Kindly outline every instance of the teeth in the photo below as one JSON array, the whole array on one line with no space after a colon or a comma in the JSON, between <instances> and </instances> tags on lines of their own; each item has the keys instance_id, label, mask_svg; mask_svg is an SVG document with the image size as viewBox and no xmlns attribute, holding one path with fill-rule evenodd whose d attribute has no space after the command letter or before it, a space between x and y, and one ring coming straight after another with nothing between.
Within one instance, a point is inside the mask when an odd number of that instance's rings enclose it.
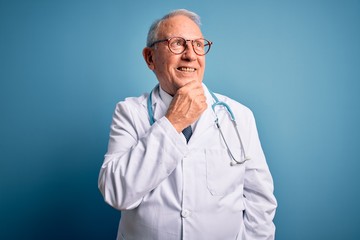
<instances>
[{"instance_id":1,"label":"teeth","mask_svg":"<svg viewBox=\"0 0 360 240\"><path fill-rule=\"evenodd\" d=\"M183 67L179 67L181 68L177 68L181 71L190 72L194 72L195 70L195 68Z\"/></svg>"}]
</instances>

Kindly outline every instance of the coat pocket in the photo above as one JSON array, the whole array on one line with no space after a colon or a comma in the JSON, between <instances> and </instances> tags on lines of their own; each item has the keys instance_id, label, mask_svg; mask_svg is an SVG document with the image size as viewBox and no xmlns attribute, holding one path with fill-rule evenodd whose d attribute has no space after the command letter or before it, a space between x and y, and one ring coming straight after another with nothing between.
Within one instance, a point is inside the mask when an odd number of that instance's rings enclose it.
<instances>
[{"instance_id":1,"label":"coat pocket","mask_svg":"<svg viewBox=\"0 0 360 240\"><path fill-rule=\"evenodd\" d=\"M243 186L245 168L244 164L238 165L231 165L231 157L226 149L205 149L206 169L206 175L207 187L210 193L215 196L224 196L231 193L236 189ZM240 151L235 155L240 156Z\"/></svg>"}]
</instances>

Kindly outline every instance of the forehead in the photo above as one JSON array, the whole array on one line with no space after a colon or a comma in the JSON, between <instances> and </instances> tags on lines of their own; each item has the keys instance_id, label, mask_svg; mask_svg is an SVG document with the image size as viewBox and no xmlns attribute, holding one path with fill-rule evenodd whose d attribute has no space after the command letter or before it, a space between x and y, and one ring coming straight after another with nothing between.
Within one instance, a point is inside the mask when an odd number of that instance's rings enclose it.
<instances>
[{"instance_id":1,"label":"forehead","mask_svg":"<svg viewBox=\"0 0 360 240\"><path fill-rule=\"evenodd\" d=\"M158 38L165 38L174 36L178 36L183 37L187 39L199 38L203 37L200 29L196 23L194 21L187 17L182 15L178 15L170 18L163 21L160 26L158 32Z\"/></svg>"}]
</instances>

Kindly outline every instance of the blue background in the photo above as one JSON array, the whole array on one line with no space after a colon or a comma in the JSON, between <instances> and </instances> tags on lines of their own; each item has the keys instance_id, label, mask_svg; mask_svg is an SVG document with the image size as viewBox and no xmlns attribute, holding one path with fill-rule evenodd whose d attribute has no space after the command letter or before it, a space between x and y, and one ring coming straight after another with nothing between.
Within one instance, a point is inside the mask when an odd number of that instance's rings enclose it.
<instances>
[{"instance_id":1,"label":"blue background","mask_svg":"<svg viewBox=\"0 0 360 240\"><path fill-rule=\"evenodd\" d=\"M359 239L360 216L359 138L360 130L360 0L323 0L287 1L283 0L205 1L114 1L86 0L40 1L2 0L0 4L0 220L0 239L115 239L120 213L105 204L97 188L97 177L106 150L112 113L116 103L128 96L137 96L151 89L157 83L154 75L147 68L141 56L148 28L153 20L176 8L187 8L198 13L202 18L204 35L215 43L207 57L207 68L204 81L212 90L228 95L250 107L256 116L260 136L275 183L275 192L279 205L275 219L278 240Z\"/></svg>"}]
</instances>

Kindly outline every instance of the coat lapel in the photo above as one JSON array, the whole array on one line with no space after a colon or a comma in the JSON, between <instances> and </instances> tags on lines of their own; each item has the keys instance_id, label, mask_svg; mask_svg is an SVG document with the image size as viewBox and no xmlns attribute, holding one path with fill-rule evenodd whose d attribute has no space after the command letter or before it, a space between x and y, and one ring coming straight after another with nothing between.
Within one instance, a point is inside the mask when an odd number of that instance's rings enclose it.
<instances>
[{"instance_id":1,"label":"coat lapel","mask_svg":"<svg viewBox=\"0 0 360 240\"><path fill-rule=\"evenodd\" d=\"M193 134L190 140L192 142L199 140L201 138L202 134L208 130L212 127L216 127L214 122L215 122L216 117L211 107L214 102L214 100L206 86L203 84L207 100L207 104L208 106L207 108L201 116L196 124Z\"/></svg>"}]
</instances>

